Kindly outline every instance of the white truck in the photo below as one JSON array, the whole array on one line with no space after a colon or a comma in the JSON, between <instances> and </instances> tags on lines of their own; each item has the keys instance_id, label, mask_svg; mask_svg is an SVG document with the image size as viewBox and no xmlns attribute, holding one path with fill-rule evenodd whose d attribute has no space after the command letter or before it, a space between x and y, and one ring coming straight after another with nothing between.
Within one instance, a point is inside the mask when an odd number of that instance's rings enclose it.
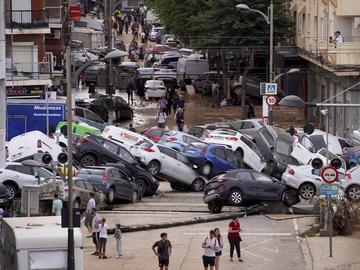
<instances>
[{"instance_id":1,"label":"white truck","mask_svg":"<svg viewBox=\"0 0 360 270\"><path fill-rule=\"evenodd\" d=\"M61 227L61 218L59 217L38 217L6 218L1 221L0 238L0 269L3 270L56 270L67 270L68 230ZM75 270L83 270L83 242L80 228L74 228L75 265Z\"/></svg>"}]
</instances>

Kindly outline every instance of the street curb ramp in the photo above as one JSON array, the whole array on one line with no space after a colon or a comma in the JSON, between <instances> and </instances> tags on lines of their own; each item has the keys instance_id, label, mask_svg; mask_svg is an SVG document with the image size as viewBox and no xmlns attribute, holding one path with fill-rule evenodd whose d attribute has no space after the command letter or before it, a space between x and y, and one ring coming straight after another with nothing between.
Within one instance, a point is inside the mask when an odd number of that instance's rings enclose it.
<instances>
[{"instance_id":1,"label":"street curb ramp","mask_svg":"<svg viewBox=\"0 0 360 270\"><path fill-rule=\"evenodd\" d=\"M154 224L147 224L141 225L125 226L121 227L121 231L124 233L141 231L152 230L175 227L190 225L218 221L230 219L234 216L242 217L258 213L264 210L267 206L266 204L258 205L246 208L241 207L238 211L227 213L216 214L208 215L210 216L205 218L203 217L197 217L190 219L179 221L170 222L166 222ZM108 231L109 234L115 234L115 228L109 228Z\"/></svg>"}]
</instances>

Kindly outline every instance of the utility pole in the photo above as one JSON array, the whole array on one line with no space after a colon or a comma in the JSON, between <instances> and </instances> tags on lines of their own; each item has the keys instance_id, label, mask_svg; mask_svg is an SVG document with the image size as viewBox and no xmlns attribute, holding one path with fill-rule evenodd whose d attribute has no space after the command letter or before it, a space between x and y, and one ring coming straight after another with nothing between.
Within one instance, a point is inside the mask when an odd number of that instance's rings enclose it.
<instances>
[{"instance_id":1,"label":"utility pole","mask_svg":"<svg viewBox=\"0 0 360 270\"><path fill-rule=\"evenodd\" d=\"M6 138L6 92L5 79L6 75L5 68L5 58L0 63L0 168L5 166L6 152L5 146ZM0 0L0 11L2 16L0 18L0 53L5 56L5 15L4 0Z\"/></svg>"},{"instance_id":2,"label":"utility pole","mask_svg":"<svg viewBox=\"0 0 360 270\"><path fill-rule=\"evenodd\" d=\"M107 48L107 53L109 53L112 49L112 42L113 44L112 35L112 1L110 0L104 0L105 20L105 29ZM110 96L113 94L113 90L112 69L112 60L110 59L108 64L107 62L107 75L108 73L107 80L107 87L106 91Z\"/></svg>"}]
</instances>

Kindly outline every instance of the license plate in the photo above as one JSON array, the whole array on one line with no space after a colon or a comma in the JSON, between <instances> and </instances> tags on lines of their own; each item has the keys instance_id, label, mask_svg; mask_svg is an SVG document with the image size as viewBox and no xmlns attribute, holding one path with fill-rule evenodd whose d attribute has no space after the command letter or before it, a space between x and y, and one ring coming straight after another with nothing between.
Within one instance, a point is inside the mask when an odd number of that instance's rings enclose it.
<instances>
[{"instance_id":1,"label":"license plate","mask_svg":"<svg viewBox=\"0 0 360 270\"><path fill-rule=\"evenodd\" d=\"M213 190L208 191L207 195L210 195L215 193L215 192L214 188Z\"/></svg>"}]
</instances>

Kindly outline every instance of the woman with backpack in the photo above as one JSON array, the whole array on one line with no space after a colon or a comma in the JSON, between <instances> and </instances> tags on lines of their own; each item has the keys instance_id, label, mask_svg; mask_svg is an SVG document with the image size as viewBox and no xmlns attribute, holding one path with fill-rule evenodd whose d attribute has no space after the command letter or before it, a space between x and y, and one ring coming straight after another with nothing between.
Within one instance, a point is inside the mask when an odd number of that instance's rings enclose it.
<instances>
[{"instance_id":1,"label":"woman with backpack","mask_svg":"<svg viewBox=\"0 0 360 270\"><path fill-rule=\"evenodd\" d=\"M183 131L184 123L184 113L182 108L177 108L175 115L176 124L177 124L178 131L182 132Z\"/></svg>"}]
</instances>

